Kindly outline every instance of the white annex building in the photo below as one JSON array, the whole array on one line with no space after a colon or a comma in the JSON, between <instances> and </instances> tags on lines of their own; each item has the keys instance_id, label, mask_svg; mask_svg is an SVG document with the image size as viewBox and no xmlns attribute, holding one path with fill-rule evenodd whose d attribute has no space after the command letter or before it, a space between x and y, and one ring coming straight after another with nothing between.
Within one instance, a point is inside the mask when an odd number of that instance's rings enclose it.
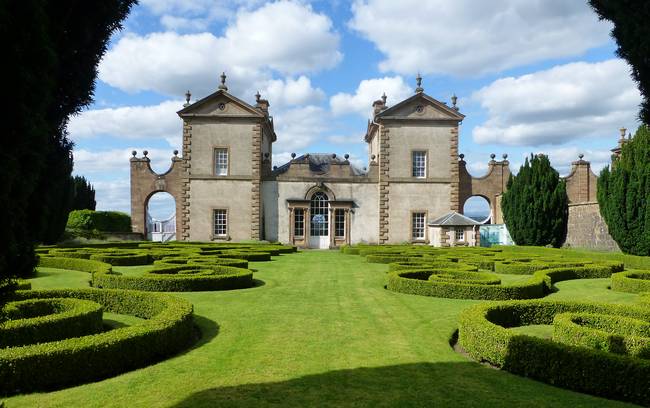
<instances>
[{"instance_id":1,"label":"white annex building","mask_svg":"<svg viewBox=\"0 0 650 408\"><path fill-rule=\"evenodd\" d=\"M360 170L350 163L347 156L318 153L295 155L284 166L272 167L271 161L274 142L283 135L276 135L268 101L256 95L256 105L251 105L229 93L222 73L219 90L191 104L188 91L185 107L178 112L183 124L183 144L181 157L175 152L170 170L163 174L152 172L146 150L141 158L134 151L131 160L132 231L149 235L146 210L149 198L156 192L165 191L175 197L175 239L196 241L227 241L262 240L275 241L313 248L331 248L353 243L424 243L434 245L474 245L478 243L475 227L462 217L443 218L453 212L462 214L463 203L471 196L479 194L490 202L492 222L500 223L499 196L504 190L510 172L505 154L502 162L491 159L487 176L475 179L466 171L463 155L458 155L459 125L464 117L459 111L454 97L450 106L425 94L418 76L416 94L389 107L385 95L373 103L374 117L368 123L364 140L368 145L368 167ZM453 220L462 220L462 225L451 225ZM586 201L592 193L588 186Z\"/></svg>"}]
</instances>

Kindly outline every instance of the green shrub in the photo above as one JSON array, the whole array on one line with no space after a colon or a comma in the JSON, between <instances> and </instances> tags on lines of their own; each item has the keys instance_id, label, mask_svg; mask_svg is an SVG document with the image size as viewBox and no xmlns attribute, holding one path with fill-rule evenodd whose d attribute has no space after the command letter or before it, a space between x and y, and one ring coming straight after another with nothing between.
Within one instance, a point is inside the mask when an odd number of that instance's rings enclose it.
<instances>
[{"instance_id":1,"label":"green shrub","mask_svg":"<svg viewBox=\"0 0 650 408\"><path fill-rule=\"evenodd\" d=\"M72 298L89 300L98 303L108 312L133 315L147 320L136 325L112 330L98 334L33 345L0 349L0 392L4 394L20 393L64 387L86 382L99 380L156 362L187 347L193 338L192 306L188 301L165 294L130 291L83 289L79 290L17 291L14 300L58 298Z\"/></svg>"},{"instance_id":2,"label":"green shrub","mask_svg":"<svg viewBox=\"0 0 650 408\"><path fill-rule=\"evenodd\" d=\"M611 289L615 291L635 293L650 292L650 271L629 270L611 275Z\"/></svg>"},{"instance_id":3,"label":"green shrub","mask_svg":"<svg viewBox=\"0 0 650 408\"><path fill-rule=\"evenodd\" d=\"M91 260L103 262L110 264L114 266L129 266L146 265L151 263L151 259L149 255L145 253L116 253L104 254L100 253L89 256Z\"/></svg>"},{"instance_id":4,"label":"green shrub","mask_svg":"<svg viewBox=\"0 0 650 408\"><path fill-rule=\"evenodd\" d=\"M140 276L127 276L116 273L107 273L93 274L92 286L99 288L126 289L149 291L209 291L239 289L252 287L254 283L252 270L219 265L157 265L154 269Z\"/></svg>"},{"instance_id":5,"label":"green shrub","mask_svg":"<svg viewBox=\"0 0 650 408\"><path fill-rule=\"evenodd\" d=\"M564 313L588 313L616 315L650 321L650 309L625 305L611 305L562 301L538 301L534 300L479 304L463 311L459 319L459 345L476 360L488 362L512 373L539 380L561 387L604 397L623 400L645 405L650 401L650 361L591 349L558 343L550 340L519 334L507 328L529 325L550 325L557 314Z\"/></svg>"},{"instance_id":6,"label":"green shrub","mask_svg":"<svg viewBox=\"0 0 650 408\"><path fill-rule=\"evenodd\" d=\"M93 273L110 273L112 269L111 265L103 262L91 260L72 258L50 257L46 257L40 256L38 264L39 267L46 267L62 269L67 269Z\"/></svg>"},{"instance_id":7,"label":"green shrub","mask_svg":"<svg viewBox=\"0 0 650 408\"><path fill-rule=\"evenodd\" d=\"M650 359L650 322L628 317L598 314L582 313L562 313L555 316L553 323L553 340L565 344L583 347L642 358Z\"/></svg>"},{"instance_id":8,"label":"green shrub","mask_svg":"<svg viewBox=\"0 0 650 408\"><path fill-rule=\"evenodd\" d=\"M54 341L72 337L77 337L102 332L102 306L92 301L67 298L59 299L33 299L7 303L0 311L1 322L0 327L0 347L9 347Z\"/></svg>"},{"instance_id":9,"label":"green shrub","mask_svg":"<svg viewBox=\"0 0 650 408\"><path fill-rule=\"evenodd\" d=\"M95 211L94 210L77 210L71 211L68 217L67 228L74 230L81 230L88 231L97 230L103 232L131 232L131 221L130 216L124 213L111 211Z\"/></svg>"}]
</instances>

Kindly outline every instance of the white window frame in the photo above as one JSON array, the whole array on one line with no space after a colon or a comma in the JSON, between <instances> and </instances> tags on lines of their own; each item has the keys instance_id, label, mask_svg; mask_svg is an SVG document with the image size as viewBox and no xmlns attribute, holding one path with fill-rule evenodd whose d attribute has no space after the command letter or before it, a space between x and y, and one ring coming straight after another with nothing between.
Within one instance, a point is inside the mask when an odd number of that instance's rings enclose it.
<instances>
[{"instance_id":1,"label":"white window frame","mask_svg":"<svg viewBox=\"0 0 650 408\"><path fill-rule=\"evenodd\" d=\"M456 243L457 242L465 242L465 229L463 228L456 228L454 234Z\"/></svg>"},{"instance_id":2,"label":"white window frame","mask_svg":"<svg viewBox=\"0 0 650 408\"><path fill-rule=\"evenodd\" d=\"M293 224L294 231L294 237L300 238L304 238L305 232L305 220L306 212L304 208L294 208L294 226ZM297 234L300 230L301 234Z\"/></svg>"},{"instance_id":3,"label":"white window frame","mask_svg":"<svg viewBox=\"0 0 650 408\"><path fill-rule=\"evenodd\" d=\"M229 149L222 147L214 148L214 170L216 176L227 176L229 172Z\"/></svg>"},{"instance_id":4,"label":"white window frame","mask_svg":"<svg viewBox=\"0 0 650 408\"><path fill-rule=\"evenodd\" d=\"M343 239L345 238L346 222L345 209L338 208L334 210L334 221L335 238ZM339 230L341 230L343 234L338 234Z\"/></svg>"},{"instance_id":5,"label":"white window frame","mask_svg":"<svg viewBox=\"0 0 650 408\"><path fill-rule=\"evenodd\" d=\"M421 179L426 178L427 156L427 151L423 150L413 150L412 153L412 177Z\"/></svg>"},{"instance_id":6,"label":"white window frame","mask_svg":"<svg viewBox=\"0 0 650 408\"><path fill-rule=\"evenodd\" d=\"M411 214L411 237L412 241L426 241L426 212L422 211L413 211ZM421 216L421 220L418 220L419 216Z\"/></svg>"},{"instance_id":7,"label":"white window frame","mask_svg":"<svg viewBox=\"0 0 650 408\"><path fill-rule=\"evenodd\" d=\"M228 209L213 209L213 236L217 238L224 238L228 236ZM219 218L218 217L219 215L223 215Z\"/></svg>"}]
</instances>

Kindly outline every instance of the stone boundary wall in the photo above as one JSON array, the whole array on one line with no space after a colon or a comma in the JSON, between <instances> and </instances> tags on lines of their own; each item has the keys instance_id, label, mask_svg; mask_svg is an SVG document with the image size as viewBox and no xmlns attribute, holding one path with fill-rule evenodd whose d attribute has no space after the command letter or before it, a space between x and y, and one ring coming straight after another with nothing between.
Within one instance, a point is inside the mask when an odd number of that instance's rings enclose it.
<instances>
[{"instance_id":1,"label":"stone boundary wall","mask_svg":"<svg viewBox=\"0 0 650 408\"><path fill-rule=\"evenodd\" d=\"M618 246L609 234L607 226L600 214L598 202L586 202L584 203L569 204L568 231L565 246L569 246L575 248L580 248L600 250L615 251L619 250Z\"/></svg>"}]
</instances>

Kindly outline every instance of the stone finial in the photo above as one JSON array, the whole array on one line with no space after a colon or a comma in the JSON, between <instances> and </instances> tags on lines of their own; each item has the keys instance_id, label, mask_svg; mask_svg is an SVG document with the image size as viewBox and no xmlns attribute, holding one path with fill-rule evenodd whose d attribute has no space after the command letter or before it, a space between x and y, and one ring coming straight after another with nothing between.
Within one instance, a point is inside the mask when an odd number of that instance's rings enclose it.
<instances>
[{"instance_id":1,"label":"stone finial","mask_svg":"<svg viewBox=\"0 0 650 408\"><path fill-rule=\"evenodd\" d=\"M628 140L631 140L632 138L631 132L629 133L628 134Z\"/></svg>"},{"instance_id":2,"label":"stone finial","mask_svg":"<svg viewBox=\"0 0 650 408\"><path fill-rule=\"evenodd\" d=\"M336 159L337 155L334 153L333 155L332 153L332 157L331 155L332 159Z\"/></svg>"},{"instance_id":3,"label":"stone finial","mask_svg":"<svg viewBox=\"0 0 650 408\"><path fill-rule=\"evenodd\" d=\"M490 153L490 157L493 161L494 160L496 156L493 152L491 155Z\"/></svg>"},{"instance_id":4,"label":"stone finial","mask_svg":"<svg viewBox=\"0 0 650 408\"><path fill-rule=\"evenodd\" d=\"M265 154L264 152L264 157L268 159L269 158L269 154L267 151Z\"/></svg>"},{"instance_id":5,"label":"stone finial","mask_svg":"<svg viewBox=\"0 0 650 408\"><path fill-rule=\"evenodd\" d=\"M578 157L581 161L584 157L584 154L582 153L581 152L578 156Z\"/></svg>"},{"instance_id":6,"label":"stone finial","mask_svg":"<svg viewBox=\"0 0 650 408\"><path fill-rule=\"evenodd\" d=\"M417 86L415 91L417 92L415 93L422 93L424 90L421 85L422 83L422 78L419 72L416 78L416 82Z\"/></svg>"},{"instance_id":7,"label":"stone finial","mask_svg":"<svg viewBox=\"0 0 650 408\"><path fill-rule=\"evenodd\" d=\"M259 103L261 98L261 94L260 94L259 90L258 90L255 95L255 99L257 103Z\"/></svg>"},{"instance_id":8,"label":"stone finial","mask_svg":"<svg viewBox=\"0 0 650 408\"><path fill-rule=\"evenodd\" d=\"M503 154L502 155L503 160L507 160L508 156L509 155L505 153Z\"/></svg>"},{"instance_id":9,"label":"stone finial","mask_svg":"<svg viewBox=\"0 0 650 408\"><path fill-rule=\"evenodd\" d=\"M371 155L371 160L374 161L376 157L376 155L374 154Z\"/></svg>"},{"instance_id":10,"label":"stone finial","mask_svg":"<svg viewBox=\"0 0 650 408\"><path fill-rule=\"evenodd\" d=\"M291 153L291 158L294 159L295 159L296 155L296 153Z\"/></svg>"},{"instance_id":11,"label":"stone finial","mask_svg":"<svg viewBox=\"0 0 650 408\"><path fill-rule=\"evenodd\" d=\"M350 155L346 153L344 156L345 160L348 160L350 156L348 156Z\"/></svg>"},{"instance_id":12,"label":"stone finial","mask_svg":"<svg viewBox=\"0 0 650 408\"><path fill-rule=\"evenodd\" d=\"M626 134L627 130L627 129L623 127L619 129L620 133L620 138L621 140L625 139Z\"/></svg>"},{"instance_id":13,"label":"stone finial","mask_svg":"<svg viewBox=\"0 0 650 408\"><path fill-rule=\"evenodd\" d=\"M148 154L148 152L149 151L145 150L143 152L144 157L146 158Z\"/></svg>"},{"instance_id":14,"label":"stone finial","mask_svg":"<svg viewBox=\"0 0 650 408\"><path fill-rule=\"evenodd\" d=\"M134 149L131 153L134 158L136 157L137 153L136 149L135 151Z\"/></svg>"},{"instance_id":15,"label":"stone finial","mask_svg":"<svg viewBox=\"0 0 650 408\"><path fill-rule=\"evenodd\" d=\"M225 72L222 72L221 76L220 74L221 81L221 83L218 88L220 90L228 91L228 88L225 83L226 83L226 76Z\"/></svg>"},{"instance_id":16,"label":"stone finial","mask_svg":"<svg viewBox=\"0 0 650 408\"><path fill-rule=\"evenodd\" d=\"M382 100L384 105L386 105L387 97L385 92L384 92L381 97Z\"/></svg>"},{"instance_id":17,"label":"stone finial","mask_svg":"<svg viewBox=\"0 0 650 408\"><path fill-rule=\"evenodd\" d=\"M462 152L460 155L459 153L459 157L462 161L463 160L465 156Z\"/></svg>"},{"instance_id":18,"label":"stone finial","mask_svg":"<svg viewBox=\"0 0 650 408\"><path fill-rule=\"evenodd\" d=\"M186 99L185 97L186 103L182 106L186 107L190 105L191 94L190 90L187 90L185 94Z\"/></svg>"},{"instance_id":19,"label":"stone finial","mask_svg":"<svg viewBox=\"0 0 650 408\"><path fill-rule=\"evenodd\" d=\"M173 149L173 153L175 157L177 157L179 152L179 151L175 149L174 151Z\"/></svg>"},{"instance_id":20,"label":"stone finial","mask_svg":"<svg viewBox=\"0 0 650 408\"><path fill-rule=\"evenodd\" d=\"M452 109L453 109L457 111L460 109L457 106L457 99L458 99L456 95L454 93L451 98L452 105Z\"/></svg>"},{"instance_id":21,"label":"stone finial","mask_svg":"<svg viewBox=\"0 0 650 408\"><path fill-rule=\"evenodd\" d=\"M277 170L278 166L276 165L274 165L273 168L273 170Z\"/></svg>"}]
</instances>

